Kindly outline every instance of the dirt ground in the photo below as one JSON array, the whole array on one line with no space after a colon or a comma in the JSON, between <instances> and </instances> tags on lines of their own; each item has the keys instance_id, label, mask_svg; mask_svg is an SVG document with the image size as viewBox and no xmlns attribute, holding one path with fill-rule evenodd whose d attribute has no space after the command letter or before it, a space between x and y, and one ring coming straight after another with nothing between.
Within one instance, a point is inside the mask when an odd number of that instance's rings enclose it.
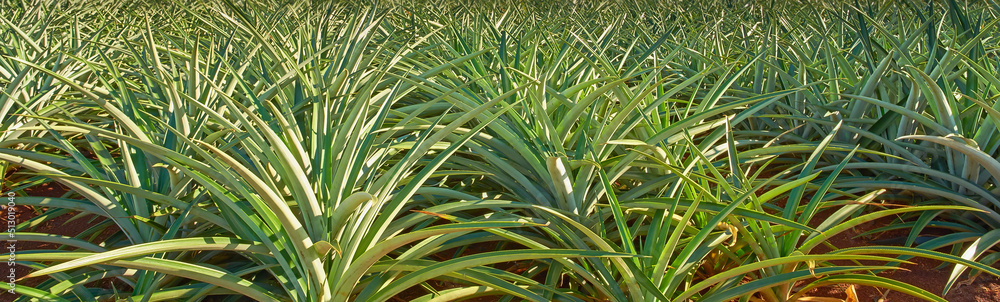
<instances>
[{"instance_id":1,"label":"dirt ground","mask_svg":"<svg viewBox=\"0 0 1000 302\"><path fill-rule=\"evenodd\" d=\"M45 222L35 227L31 232L55 234L67 236L75 236L101 222L103 219L97 219L92 215L67 222L78 213L70 213ZM60 197L69 189L53 182L26 189L24 193L36 197ZM46 250L56 249L60 246L56 244L25 241L17 241L17 251ZM21 205L15 207L17 213L16 218L18 224L40 215L46 209L37 209L27 206ZM131 290L129 286L123 282L113 279L106 279L87 285L91 287L102 287L109 288L113 286L121 290ZM17 282L17 286L35 286L50 278L44 277L39 277L24 279ZM5 291L0 291L0 302L14 301L19 295L9 293ZM30 273L29 268L22 266L15 266L15 273L18 279ZM112 227L99 234L97 240L104 240L117 230ZM8 220L7 215L3 215L2 221L5 226Z\"/></svg>"},{"instance_id":2,"label":"dirt ground","mask_svg":"<svg viewBox=\"0 0 1000 302\"><path fill-rule=\"evenodd\" d=\"M936 294L940 294L950 273L950 267L939 270L940 261L921 258L910 259L915 264L903 264L904 270L885 271L879 275L911 284ZM1000 302L1000 279L987 275L982 275L971 282L957 287L949 292L945 299L950 302ZM829 242L839 248L870 246L870 241L879 239L905 235L905 230L892 233L881 234L874 238L853 238L864 232L893 223L894 217L887 217L864 224L833 237ZM38 226L32 231L70 236L74 236L95 225L100 221L87 217L66 223L75 213L61 216ZM868 286L856 286L856 291L859 302L905 302L922 300L898 292L894 292ZM847 284L817 288L810 291L808 296L846 299ZM25 193L34 196L61 197L68 189L57 184L46 184L28 189ZM44 209L36 209L26 206L17 206L17 222L26 221L40 214ZM393 298L392 301L407 301L426 294L426 290L420 287L414 287ZM23 241L18 243L18 251L46 249L56 249L57 245ZM126 291L130 290L126 284L112 279L100 281L87 286L113 287ZM35 286L48 277L39 277L19 281L19 286ZM432 281L431 286L441 289L458 286L447 282ZM0 301L13 301L17 296L0 291ZM27 267L17 266L15 272L16 276L25 276L29 271ZM497 301L498 297L478 297L469 301ZM495 243L489 243L490 246L475 246L470 249L495 249ZM813 253L821 253L829 251L828 247L820 246ZM108 229L98 238L105 238L116 230ZM828 215L830 211L820 213L814 221L821 221L823 216ZM474 253L478 251L469 250L465 253ZM7 219L4 214L3 222ZM851 264L847 262L839 264Z\"/></svg>"},{"instance_id":3,"label":"dirt ground","mask_svg":"<svg viewBox=\"0 0 1000 302\"><path fill-rule=\"evenodd\" d=\"M911 258L912 264L904 264L900 266L906 270L893 270L880 273L879 276L905 282L935 294L940 295L944 288L953 266L947 266L939 270L937 269L943 262L924 258ZM982 274L968 284L959 285L951 290L944 298L950 302L1000 302L1000 279L986 274ZM894 222L895 217L887 217L866 223L831 238L830 243L838 248L844 248L874 245L870 241L908 235L905 230L883 233L870 238L853 238L867 231L888 225ZM856 286L855 288L859 302L906 302L923 300L899 292L895 292L869 286ZM813 289L808 294L820 297L847 298L846 290L848 285L839 285ZM819 246L813 253L819 253L829 251L825 246ZM964 277L960 277L959 284L968 280ZM840 264L851 264L846 261L834 262ZM820 213L817 219L830 213Z\"/></svg>"}]
</instances>

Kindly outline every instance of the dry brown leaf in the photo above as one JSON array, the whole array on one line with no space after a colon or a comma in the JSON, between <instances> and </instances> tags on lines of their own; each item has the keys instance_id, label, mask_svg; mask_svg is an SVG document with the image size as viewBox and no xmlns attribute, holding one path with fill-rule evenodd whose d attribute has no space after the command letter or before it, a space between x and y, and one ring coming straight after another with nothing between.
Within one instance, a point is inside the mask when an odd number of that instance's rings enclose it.
<instances>
[{"instance_id":1,"label":"dry brown leaf","mask_svg":"<svg viewBox=\"0 0 1000 302\"><path fill-rule=\"evenodd\" d=\"M860 302L860 301L855 290L855 284L854 286L853 284L848 286L848 287L845 291L847 295L847 300L846 298L845 302Z\"/></svg>"}]
</instances>

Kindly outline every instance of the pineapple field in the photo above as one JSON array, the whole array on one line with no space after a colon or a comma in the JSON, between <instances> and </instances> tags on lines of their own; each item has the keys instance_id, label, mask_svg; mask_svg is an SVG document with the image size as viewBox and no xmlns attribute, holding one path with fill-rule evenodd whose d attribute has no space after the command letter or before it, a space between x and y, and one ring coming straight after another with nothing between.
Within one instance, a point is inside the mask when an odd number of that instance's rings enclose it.
<instances>
[{"instance_id":1,"label":"pineapple field","mask_svg":"<svg viewBox=\"0 0 1000 302\"><path fill-rule=\"evenodd\" d=\"M0 301L665 301L1000 301L1000 76L1000 5L992 0L929 0L479 1L124 0L120 1L0 0L0 169L6 228Z\"/></svg>"}]
</instances>

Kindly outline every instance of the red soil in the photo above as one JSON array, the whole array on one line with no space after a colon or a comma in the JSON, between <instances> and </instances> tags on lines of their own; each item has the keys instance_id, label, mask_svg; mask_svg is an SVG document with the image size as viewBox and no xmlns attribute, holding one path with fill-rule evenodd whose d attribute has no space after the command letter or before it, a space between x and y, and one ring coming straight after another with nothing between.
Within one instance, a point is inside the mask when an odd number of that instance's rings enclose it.
<instances>
[{"instance_id":1,"label":"red soil","mask_svg":"<svg viewBox=\"0 0 1000 302\"><path fill-rule=\"evenodd\" d=\"M953 267L947 266L940 270L936 269L943 262L924 258L912 258L908 261L915 263L900 265L904 270L885 271L877 275L908 283L937 295L941 294ZM987 274L982 274L972 282L954 288L943 298L950 302L987 302L1000 301L1000 279ZM845 248L865 246L873 246L869 241L908 235L907 230L899 230L876 235L868 238L855 237L870 230L889 225L893 223L898 223L898 217L885 217L877 220L865 223L831 238L828 242L839 248ZM855 286L856 291L859 302L906 302L923 300L898 292L867 286ZM836 285L813 289L808 293L813 296L846 299L847 284ZM834 211L830 210L820 213L814 221L820 221ZM825 246L820 246L812 252L816 254L831 250ZM832 261L836 264L849 265L850 261ZM967 281L965 277L960 277L959 282ZM948 250L939 250L944 253Z\"/></svg>"},{"instance_id":2,"label":"red soil","mask_svg":"<svg viewBox=\"0 0 1000 302\"><path fill-rule=\"evenodd\" d=\"M935 269L942 262L923 258L916 258L909 260L916 263L901 265L905 270L898 270L883 272L878 275L911 284L936 294L941 293L950 273L950 266L940 270ZM951 302L981 302L1000 301L1000 279L984 274L971 282L951 290L945 299ZM870 240L905 235L905 230L879 235L875 238L854 238L863 232L894 223L896 217L888 217L866 223L831 238L830 243L839 248L870 246ZM38 226L30 231L37 232L74 236L97 224L100 220L91 221L92 216L76 220L71 223L65 223L77 213L72 213L57 217ZM867 286L855 286L860 302L874 301L883 302L904 302L921 300L898 292L894 292ZM33 196L60 197L67 193L68 189L60 185L50 183L26 189L24 193ZM823 286L807 293L811 296L847 299L847 285ZM42 213L48 209L25 206L17 206L17 222L26 221ZM424 287L416 286L394 297L392 301L407 301L429 293ZM118 280L107 279L87 285L93 287L115 288L126 291L130 290L129 286ZM18 251L59 248L54 244L22 241L18 243ZM494 241L470 246L461 256L493 250L496 246ZM438 290L459 287L460 284L437 280L428 282L430 286ZM18 281L20 286L35 286L48 278L37 277ZM464 301L499 301L499 296L485 296ZM0 291L0 301L13 301L17 296ZM18 277L26 275L29 271L28 267L16 266L15 273ZM813 221L820 221L833 210L827 210L819 214ZM105 238L117 230L110 228L102 233L100 238ZM820 253L830 251L826 246L819 246L813 253ZM438 254L442 256L452 257L455 251L449 250ZM512 270L517 269L517 263L503 265ZM851 262L834 263L847 265ZM3 222L7 219L4 214Z\"/></svg>"},{"instance_id":3,"label":"red soil","mask_svg":"<svg viewBox=\"0 0 1000 302\"><path fill-rule=\"evenodd\" d=\"M71 218L80 213L72 212L57 217L41 224L28 231L32 232L54 234L69 236L75 236L101 222L102 218L91 215L68 222ZM68 192L68 188L56 183L47 183L42 185L32 187L24 190L25 196L42 197L61 197ZM22 205L15 206L17 223L27 221L45 212L48 208L38 208ZM17 251L44 250L51 250L59 248L58 244L23 241L17 241ZM130 291L131 287L117 279L106 279L85 285L91 287L115 288L125 291ZM50 278L43 276L19 280L15 285L28 287L35 286ZM117 231L116 227L109 227L97 237L97 242L102 241ZM0 301L15 301L19 294L11 294L5 291L0 291ZM17 265L15 269L15 275L20 278L28 274L31 270L27 267ZM3 225L7 224L7 215L3 215ZM7 282L5 275L3 282ZM6 205L3 210L6 214ZM5 193L7 188L3 188Z\"/></svg>"}]
</instances>

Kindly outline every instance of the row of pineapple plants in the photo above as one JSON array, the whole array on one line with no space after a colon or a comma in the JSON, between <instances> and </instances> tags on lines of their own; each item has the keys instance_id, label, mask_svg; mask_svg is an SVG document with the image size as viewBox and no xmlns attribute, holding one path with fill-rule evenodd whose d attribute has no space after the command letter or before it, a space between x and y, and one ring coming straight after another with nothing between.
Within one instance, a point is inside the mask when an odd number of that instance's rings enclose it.
<instances>
[{"instance_id":1,"label":"row of pineapple plants","mask_svg":"<svg viewBox=\"0 0 1000 302\"><path fill-rule=\"evenodd\" d=\"M2 3L0 21L0 112L0 165L5 189L18 194L18 203L47 211L18 225L18 240L58 244L60 249L17 251L17 263L48 279L37 286L0 286L26 301L90 301L119 298L147 301L255 300L262 301L389 301L416 286L427 290L417 301L450 301L490 295L504 301L794 301L808 297L813 288L836 284L872 285L936 302L960 280L979 274L1000 275L994 246L999 240L1000 147L996 43L999 6L984 2L828 1L808 4L791 1L563 2L518 3L465 1L359 4L286 1L129 1L99 4L38 0ZM909 230L901 245L816 250L831 238L865 223L888 216L897 222L874 231ZM944 261L952 273L942 294L880 276L917 256ZM33 232L35 226L65 214L101 216L98 225L74 237ZM29 196L24 189L55 181L71 190L60 198ZM111 278L129 285L126 291L92 285ZM933 228L950 232L937 238L921 235ZM115 231L106 240L93 239L107 228ZM435 289L432 279L454 285ZM466 252L485 245L493 251Z\"/></svg>"}]
</instances>

